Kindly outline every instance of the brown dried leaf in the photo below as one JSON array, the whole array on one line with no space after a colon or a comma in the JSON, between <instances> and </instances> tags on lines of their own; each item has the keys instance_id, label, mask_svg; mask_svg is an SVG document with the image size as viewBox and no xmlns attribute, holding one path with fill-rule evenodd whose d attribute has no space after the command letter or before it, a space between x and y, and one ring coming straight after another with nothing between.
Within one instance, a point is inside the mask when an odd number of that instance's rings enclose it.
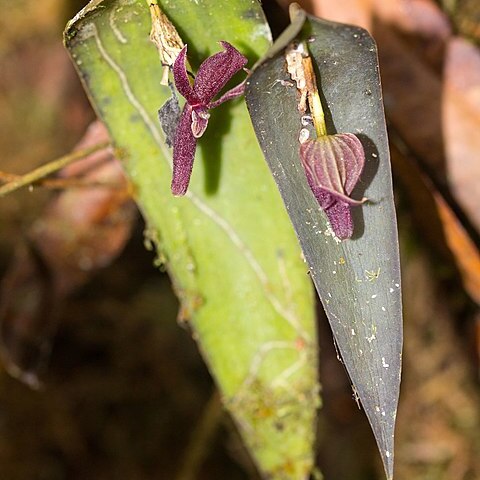
<instances>
[{"instance_id":1,"label":"brown dried leaf","mask_svg":"<svg viewBox=\"0 0 480 480\"><path fill-rule=\"evenodd\" d=\"M406 155L401 153L393 142L392 149L392 159L395 173L402 186L402 190L407 194L410 202L414 205L411 214L423 238L441 255L449 262L455 263L462 280L465 289L472 299L480 305L480 254L475 243L444 197L413 160Z\"/></svg>"},{"instance_id":2,"label":"brown dried leaf","mask_svg":"<svg viewBox=\"0 0 480 480\"><path fill-rule=\"evenodd\" d=\"M109 149L104 149L83 159L63 170L62 177L69 178L80 175L84 181L116 183L121 188L112 188L105 186L65 190L50 202L43 215L31 226L26 239L18 247L11 265L3 281L0 296L0 349L7 367L11 374L34 387L39 387L38 373L43 368L48 356L52 339L57 327L59 309L63 300L76 289L83 285L96 270L106 266L118 256L130 236L136 215L136 209L128 191L128 186L119 163ZM101 122L94 122L77 148L84 148L108 140L108 134Z\"/></svg>"},{"instance_id":3,"label":"brown dried leaf","mask_svg":"<svg viewBox=\"0 0 480 480\"><path fill-rule=\"evenodd\" d=\"M11 265L2 281L0 296L0 350L5 368L13 376L20 379L34 389L40 386L37 372L42 369L44 361L50 351L51 331L56 328L58 315L58 300L53 291L52 279L44 263L34 250L22 242L17 248Z\"/></svg>"},{"instance_id":4,"label":"brown dried leaf","mask_svg":"<svg viewBox=\"0 0 480 480\"><path fill-rule=\"evenodd\" d=\"M385 109L388 117L392 124L415 154L420 157L435 175L436 181L444 181L444 156L441 132L441 106L440 101L442 89L441 82L429 66L425 65L399 36L389 28L383 25L376 25L376 36L379 46L379 54L384 92Z\"/></svg>"},{"instance_id":5,"label":"brown dried leaf","mask_svg":"<svg viewBox=\"0 0 480 480\"><path fill-rule=\"evenodd\" d=\"M451 251L455 257L457 265L462 275L464 286L469 295L480 305L480 253L477 247L451 208L440 193L436 190L433 194L443 226L446 240Z\"/></svg>"},{"instance_id":6,"label":"brown dried leaf","mask_svg":"<svg viewBox=\"0 0 480 480\"><path fill-rule=\"evenodd\" d=\"M446 157L448 181L453 194L478 231L480 231L480 115L480 49L463 39L456 37L450 40L446 51L444 73L442 109L443 117L443 131Z\"/></svg>"},{"instance_id":7,"label":"brown dried leaf","mask_svg":"<svg viewBox=\"0 0 480 480\"><path fill-rule=\"evenodd\" d=\"M374 22L380 22L391 25L404 32L419 35L430 38L444 39L451 34L451 28L447 17L432 0L340 0L333 2L329 0L304 0L298 2L307 10L317 16L334 21L362 26L374 34Z\"/></svg>"}]
</instances>

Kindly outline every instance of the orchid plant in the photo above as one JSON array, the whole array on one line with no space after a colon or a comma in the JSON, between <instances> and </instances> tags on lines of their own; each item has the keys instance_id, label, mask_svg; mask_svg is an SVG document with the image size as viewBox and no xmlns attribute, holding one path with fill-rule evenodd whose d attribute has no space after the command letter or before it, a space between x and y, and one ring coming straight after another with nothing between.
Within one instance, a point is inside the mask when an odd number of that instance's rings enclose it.
<instances>
[{"instance_id":1,"label":"orchid plant","mask_svg":"<svg viewBox=\"0 0 480 480\"><path fill-rule=\"evenodd\" d=\"M214 0L190 1L139 0L103 2L93 1L69 23L64 38L99 114L108 127L118 151L126 152L124 165L135 186L135 196L182 305L181 318L187 318L227 408L235 418L242 436L265 478L308 478L313 469L315 420L319 399L315 311L310 278L319 293L345 366L374 431L389 480L393 470L393 439L401 361L401 307L398 247L387 140L374 42L365 30L315 19L301 11L292 20L292 26L271 45L270 30L258 1L229 0L227 9ZM200 186L184 199L173 198L187 194L198 141L208 126L211 110L224 102L244 94L246 102L231 105L232 129L202 141L209 147L197 152L206 179L212 174L206 167L213 154L222 160L221 183L230 186L212 193ZM222 39L223 50L203 60L193 81L187 66L187 48L175 29L187 35L190 52L215 52L214 39ZM312 60L322 79L322 94L339 134L327 130L314 80ZM246 80L222 95L223 88L246 64L260 58ZM285 49L294 42L307 46L293 54L296 88L291 88ZM153 108L171 102L158 114L165 136L150 122ZM361 181L371 202L361 208L355 189ZM316 132L309 128L306 136L299 119L311 114ZM361 132L375 152L365 152L356 134ZM356 207L364 226L354 224L351 210ZM304 105L308 97L308 110L299 114L294 105ZM186 99L182 110L177 102L175 91ZM175 88L166 88L171 69ZM154 46L148 45L147 32L151 27ZM167 184L174 164L170 191Z\"/></svg>"}]
</instances>

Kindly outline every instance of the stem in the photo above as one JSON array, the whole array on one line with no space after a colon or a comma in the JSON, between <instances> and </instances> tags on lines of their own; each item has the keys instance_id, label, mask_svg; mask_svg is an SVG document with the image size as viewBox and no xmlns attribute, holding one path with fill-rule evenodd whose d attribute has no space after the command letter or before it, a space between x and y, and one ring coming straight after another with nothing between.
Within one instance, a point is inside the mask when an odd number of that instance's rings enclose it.
<instances>
[{"instance_id":1,"label":"stem","mask_svg":"<svg viewBox=\"0 0 480 480\"><path fill-rule=\"evenodd\" d=\"M319 137L327 135L324 112L319 94L313 65L310 54L309 54L307 42L302 41L303 51L302 65L306 84L307 96L310 110L317 135ZM290 21L293 23L298 15L302 12L302 8L296 3L291 3L289 9Z\"/></svg>"},{"instance_id":2,"label":"stem","mask_svg":"<svg viewBox=\"0 0 480 480\"><path fill-rule=\"evenodd\" d=\"M103 142L84 149L77 150L39 167L26 174L19 177L0 187L0 198L18 189L32 184L72 163L100 150L107 148L111 144L108 142Z\"/></svg>"},{"instance_id":3,"label":"stem","mask_svg":"<svg viewBox=\"0 0 480 480\"><path fill-rule=\"evenodd\" d=\"M193 480L197 477L198 471L202 464L207 454L213 436L218 428L220 420L223 415L223 410L219 393L216 390L209 399L200 419L192 435L185 454L180 471L175 480Z\"/></svg>"},{"instance_id":4,"label":"stem","mask_svg":"<svg viewBox=\"0 0 480 480\"><path fill-rule=\"evenodd\" d=\"M50 178L40 179L32 184L49 189L85 188L105 188L118 190L127 189L125 184L119 182L107 181L98 181L90 180L87 178L70 177L66 178ZM11 182L22 178L23 176L0 171L0 181Z\"/></svg>"},{"instance_id":5,"label":"stem","mask_svg":"<svg viewBox=\"0 0 480 480\"><path fill-rule=\"evenodd\" d=\"M314 70L312 60L310 55L303 57L302 61L304 68L308 94L308 101L313 121L318 138L319 137L327 135L324 112L319 94ZM308 48L305 41L305 51L308 52Z\"/></svg>"}]
</instances>

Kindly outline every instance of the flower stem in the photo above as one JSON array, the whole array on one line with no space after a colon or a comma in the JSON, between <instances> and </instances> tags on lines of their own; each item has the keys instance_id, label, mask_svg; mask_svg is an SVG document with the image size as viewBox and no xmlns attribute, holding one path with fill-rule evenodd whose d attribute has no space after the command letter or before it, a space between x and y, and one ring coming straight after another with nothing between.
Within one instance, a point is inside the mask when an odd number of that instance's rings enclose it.
<instances>
[{"instance_id":1,"label":"flower stem","mask_svg":"<svg viewBox=\"0 0 480 480\"><path fill-rule=\"evenodd\" d=\"M198 475L199 470L208 454L213 442L213 438L219 427L223 414L221 399L219 394L216 390L212 395L208 401L201 418L194 429L183 460L181 469L175 480L194 480Z\"/></svg>"},{"instance_id":2,"label":"flower stem","mask_svg":"<svg viewBox=\"0 0 480 480\"><path fill-rule=\"evenodd\" d=\"M302 52L302 72L297 72L298 77L305 80L305 89L307 93L308 103L317 135L319 137L327 135L324 112L318 90L312 59L309 53L308 46L306 41L301 41L297 49L298 51ZM296 3L291 3L289 7L289 13L291 22L294 23L297 16L301 14L302 10L300 6ZM299 85L297 81L297 89Z\"/></svg>"},{"instance_id":3,"label":"flower stem","mask_svg":"<svg viewBox=\"0 0 480 480\"><path fill-rule=\"evenodd\" d=\"M303 57L302 63L304 64L305 78L307 83L308 99L309 106L317 135L319 137L327 135L324 112L318 90L312 60L310 55L308 55ZM308 52L306 44L305 46L305 51Z\"/></svg>"}]
</instances>

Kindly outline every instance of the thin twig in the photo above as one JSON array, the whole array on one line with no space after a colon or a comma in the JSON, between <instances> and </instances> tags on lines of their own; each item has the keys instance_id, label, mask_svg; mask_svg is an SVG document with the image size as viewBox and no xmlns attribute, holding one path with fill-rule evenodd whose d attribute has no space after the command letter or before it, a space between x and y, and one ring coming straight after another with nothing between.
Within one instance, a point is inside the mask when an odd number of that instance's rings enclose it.
<instances>
[{"instance_id":1,"label":"thin twig","mask_svg":"<svg viewBox=\"0 0 480 480\"><path fill-rule=\"evenodd\" d=\"M55 190L60 189L83 188L105 188L118 190L127 189L127 186L123 183L111 181L97 181L86 178L72 177L68 177L66 178L44 178L32 183L31 186L36 186ZM9 182L15 181L21 179L21 175L12 174L0 171L0 181Z\"/></svg>"},{"instance_id":2,"label":"thin twig","mask_svg":"<svg viewBox=\"0 0 480 480\"><path fill-rule=\"evenodd\" d=\"M32 184L72 163L109 146L110 142L103 142L84 149L77 150L39 167L26 174L19 177L0 187L0 198L18 189Z\"/></svg>"},{"instance_id":3,"label":"thin twig","mask_svg":"<svg viewBox=\"0 0 480 480\"><path fill-rule=\"evenodd\" d=\"M220 423L223 413L223 409L218 391L215 391L210 398L194 431L193 432L185 453L180 471L176 477L176 480L194 480L198 477L198 472L208 454L212 439Z\"/></svg>"}]
</instances>

